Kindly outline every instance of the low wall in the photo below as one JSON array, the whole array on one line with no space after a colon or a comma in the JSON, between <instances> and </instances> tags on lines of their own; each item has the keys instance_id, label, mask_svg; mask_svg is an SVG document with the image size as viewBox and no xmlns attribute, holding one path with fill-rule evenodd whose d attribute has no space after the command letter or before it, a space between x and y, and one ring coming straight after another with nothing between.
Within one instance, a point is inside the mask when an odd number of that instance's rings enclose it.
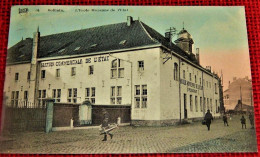
<instances>
[{"instance_id":1,"label":"low wall","mask_svg":"<svg viewBox=\"0 0 260 157\"><path fill-rule=\"evenodd\" d=\"M56 103L54 104L53 119L53 127L65 127L70 126L71 120L72 118L73 120L73 126L78 126L79 124L79 104L68 104Z\"/></svg>"},{"instance_id":2,"label":"low wall","mask_svg":"<svg viewBox=\"0 0 260 157\"><path fill-rule=\"evenodd\" d=\"M94 125L98 125L102 124L104 118L103 116L102 109L104 109L108 112L109 116L109 123L117 123L118 117L120 117L121 121L121 123L130 123L131 121L131 106L115 105L92 105L92 124Z\"/></svg>"}]
</instances>

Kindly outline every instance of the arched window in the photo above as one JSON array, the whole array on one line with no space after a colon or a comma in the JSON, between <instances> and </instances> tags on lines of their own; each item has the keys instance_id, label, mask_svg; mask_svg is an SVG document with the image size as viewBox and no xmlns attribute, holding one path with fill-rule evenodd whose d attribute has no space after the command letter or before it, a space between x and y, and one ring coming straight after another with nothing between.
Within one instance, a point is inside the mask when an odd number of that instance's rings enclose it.
<instances>
[{"instance_id":1,"label":"arched window","mask_svg":"<svg viewBox=\"0 0 260 157\"><path fill-rule=\"evenodd\" d=\"M178 64L176 63L174 63L174 69L173 76L174 80L176 80L177 82L178 78Z\"/></svg>"},{"instance_id":2,"label":"arched window","mask_svg":"<svg viewBox=\"0 0 260 157\"><path fill-rule=\"evenodd\" d=\"M124 76L124 69L122 60L118 59L114 59L111 63L111 78L123 78Z\"/></svg>"}]
</instances>

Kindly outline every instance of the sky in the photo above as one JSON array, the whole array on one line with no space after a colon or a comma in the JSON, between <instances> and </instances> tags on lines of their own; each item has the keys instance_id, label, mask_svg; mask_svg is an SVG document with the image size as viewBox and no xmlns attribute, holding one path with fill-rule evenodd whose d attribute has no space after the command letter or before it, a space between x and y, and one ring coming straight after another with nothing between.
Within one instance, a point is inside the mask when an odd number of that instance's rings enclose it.
<instances>
[{"instance_id":1,"label":"sky","mask_svg":"<svg viewBox=\"0 0 260 157\"><path fill-rule=\"evenodd\" d=\"M224 7L186 6L173 7L159 6L161 7L143 6L137 6L133 7L129 6L48 6L44 6L13 6L11 12L8 47L12 46L21 40L33 36L33 32L36 32L38 26L42 36L64 32L94 27L103 25L126 22L127 16L132 16L134 20L139 19L163 35L171 27L175 27L179 31L185 28L192 36L194 42L193 49L194 54L196 48L200 48L200 62L203 67L211 66L212 70L220 74L222 70L224 81L224 89L228 89L228 82L233 80L233 77L242 78L246 76L251 77L249 55L245 15L244 6ZM24 9L28 9L28 13L19 13L19 9ZM172 39L175 40L177 36Z\"/></svg>"}]
</instances>

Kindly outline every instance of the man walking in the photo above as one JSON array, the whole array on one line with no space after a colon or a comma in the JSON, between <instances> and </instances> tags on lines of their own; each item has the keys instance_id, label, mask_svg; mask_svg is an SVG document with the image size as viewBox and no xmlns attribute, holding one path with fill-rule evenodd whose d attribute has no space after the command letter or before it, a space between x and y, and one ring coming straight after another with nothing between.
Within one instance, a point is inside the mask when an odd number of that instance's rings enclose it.
<instances>
[{"instance_id":1,"label":"man walking","mask_svg":"<svg viewBox=\"0 0 260 157\"><path fill-rule=\"evenodd\" d=\"M209 132L210 129L211 122L213 119L213 117L211 113L210 114L210 110L207 110L207 114L206 112L204 119L206 122L206 124Z\"/></svg>"},{"instance_id":2,"label":"man walking","mask_svg":"<svg viewBox=\"0 0 260 157\"><path fill-rule=\"evenodd\" d=\"M226 114L224 114L223 117L224 126L229 126L228 123Z\"/></svg>"},{"instance_id":3,"label":"man walking","mask_svg":"<svg viewBox=\"0 0 260 157\"><path fill-rule=\"evenodd\" d=\"M113 137L113 133L112 135L110 132L104 130L109 129L108 120L109 120L109 116L108 112L104 109L102 109L103 115L103 119L102 126L101 126L104 132L103 131L104 137L105 138L101 141L107 141L107 134L109 134L112 140Z\"/></svg>"}]
</instances>

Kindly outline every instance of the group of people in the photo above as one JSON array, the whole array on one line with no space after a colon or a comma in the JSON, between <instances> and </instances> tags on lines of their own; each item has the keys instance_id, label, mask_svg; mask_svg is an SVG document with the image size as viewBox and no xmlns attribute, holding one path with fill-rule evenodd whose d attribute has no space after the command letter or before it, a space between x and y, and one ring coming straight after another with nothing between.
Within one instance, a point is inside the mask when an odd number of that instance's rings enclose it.
<instances>
[{"instance_id":1,"label":"group of people","mask_svg":"<svg viewBox=\"0 0 260 157\"><path fill-rule=\"evenodd\" d=\"M108 120L109 122L109 117L108 112L104 109L102 110L103 114L103 121L101 127L101 134L104 134L104 139L101 141L107 141L107 135L109 135L111 139L113 138L113 134L112 134L109 132L118 127L116 126L118 125L109 125ZM204 119L204 122L208 129L209 132L210 130L210 126L213 119L213 117L209 110L207 110L207 114L206 112ZM244 116L243 114L240 120L242 127L242 129L246 128L246 120ZM250 123L252 127L253 129L254 127L254 115L251 113L250 112L249 117ZM224 126L229 126L228 121L227 115L225 114L224 113L223 118Z\"/></svg>"},{"instance_id":2,"label":"group of people","mask_svg":"<svg viewBox=\"0 0 260 157\"><path fill-rule=\"evenodd\" d=\"M211 122L213 119L213 117L211 113L210 114L210 110L207 110L207 114L206 112L204 119L204 122L206 125L208 129L209 132L210 129ZM245 128L246 130L246 120L244 116L243 114L240 120L242 127L243 130ZM249 118L251 126L251 128L254 128L254 115L251 113L249 113ZM225 114L224 113L223 118L224 126L229 126L228 121L227 115Z\"/></svg>"}]
</instances>

